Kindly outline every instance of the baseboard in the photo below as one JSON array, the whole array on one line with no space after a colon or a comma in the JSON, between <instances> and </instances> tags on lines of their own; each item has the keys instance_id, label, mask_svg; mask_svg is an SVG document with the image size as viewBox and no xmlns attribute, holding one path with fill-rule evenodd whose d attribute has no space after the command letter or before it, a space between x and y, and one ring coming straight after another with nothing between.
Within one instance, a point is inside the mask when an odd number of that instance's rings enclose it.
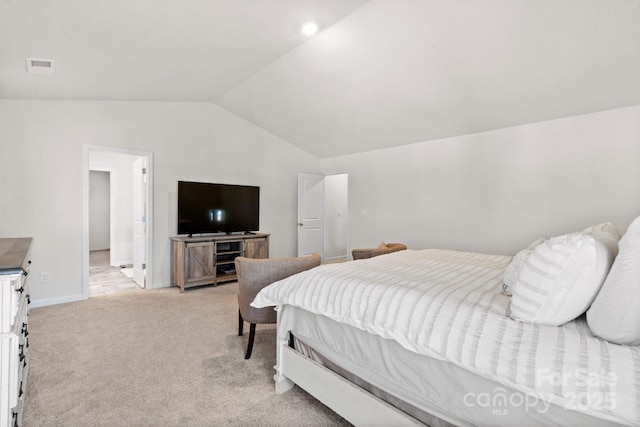
<instances>
[{"instance_id":1,"label":"baseboard","mask_svg":"<svg viewBox=\"0 0 640 427\"><path fill-rule=\"evenodd\" d=\"M84 300L81 294L77 294L79 295L74 295L56 298L44 299L36 300L32 299L30 304L30 308L34 308L47 306L80 301ZM156 283L151 287L147 287L147 289L153 289L168 288L172 286L170 283Z\"/></svg>"},{"instance_id":2,"label":"baseboard","mask_svg":"<svg viewBox=\"0 0 640 427\"><path fill-rule=\"evenodd\" d=\"M35 300L33 298L30 304L30 308L34 308L47 306L79 301L84 300L82 294L77 294L79 295L74 295L63 297L56 298Z\"/></svg>"},{"instance_id":3,"label":"baseboard","mask_svg":"<svg viewBox=\"0 0 640 427\"><path fill-rule=\"evenodd\" d=\"M147 289L153 289L168 288L172 287L171 283L167 283L158 283L151 285L147 286Z\"/></svg>"},{"instance_id":4,"label":"baseboard","mask_svg":"<svg viewBox=\"0 0 640 427\"><path fill-rule=\"evenodd\" d=\"M133 260L129 260L125 261L118 261L114 262L111 266L114 267L121 267L122 265L129 266L133 266Z\"/></svg>"}]
</instances>

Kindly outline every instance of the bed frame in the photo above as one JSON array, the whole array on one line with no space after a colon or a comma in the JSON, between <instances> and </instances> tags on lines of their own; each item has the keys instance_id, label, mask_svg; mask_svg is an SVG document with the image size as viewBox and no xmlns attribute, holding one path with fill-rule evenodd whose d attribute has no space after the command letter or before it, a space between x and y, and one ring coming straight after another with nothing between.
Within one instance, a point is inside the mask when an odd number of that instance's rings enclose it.
<instances>
[{"instance_id":1,"label":"bed frame","mask_svg":"<svg viewBox=\"0 0 640 427\"><path fill-rule=\"evenodd\" d=\"M296 317L281 319L283 310L278 310L278 323L276 344L275 387L276 394L282 394L297 385L355 426L442 426L446 425L467 426L477 425L446 411L446 409L430 405L424 400L420 409L426 418L417 419L391 405L377 396L304 354L309 350L294 348L294 341L304 346L309 344L293 337L296 333ZM560 406L551 405L551 411L538 420L535 411L526 411L531 417L521 418L531 424L557 425L560 420L565 420L567 425L604 426L622 426L617 422L594 417L584 413L567 410ZM490 418L484 417L480 411L478 420L483 419L481 425L495 425ZM514 421L513 416L524 415L515 413L503 418L499 424L508 425L509 420ZM558 417L568 413L572 415L568 418ZM504 388L496 383L496 387ZM360 379L366 380L366 375Z\"/></svg>"},{"instance_id":2,"label":"bed frame","mask_svg":"<svg viewBox=\"0 0 640 427\"><path fill-rule=\"evenodd\" d=\"M289 332L282 336L278 330L274 381L277 394L282 394L297 385L303 389L351 423L357 426L426 426L424 424L394 407L376 396L366 391L325 367L299 353L290 346ZM281 311L278 311L278 323L281 324L280 319Z\"/></svg>"}]
</instances>

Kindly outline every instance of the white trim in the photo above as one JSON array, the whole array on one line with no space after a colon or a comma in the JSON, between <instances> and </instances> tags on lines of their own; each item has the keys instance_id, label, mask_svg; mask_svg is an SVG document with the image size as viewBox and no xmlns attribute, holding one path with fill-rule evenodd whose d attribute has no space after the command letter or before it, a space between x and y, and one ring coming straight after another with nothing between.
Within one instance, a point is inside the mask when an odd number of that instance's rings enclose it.
<instances>
[{"instance_id":1,"label":"white trim","mask_svg":"<svg viewBox=\"0 0 640 427\"><path fill-rule=\"evenodd\" d=\"M30 304L30 308L34 308L60 304L80 301L86 299L82 294L77 294L75 295L67 296L63 297L46 299L36 300L32 300Z\"/></svg>"},{"instance_id":2,"label":"white trim","mask_svg":"<svg viewBox=\"0 0 640 427\"><path fill-rule=\"evenodd\" d=\"M112 267L119 267L123 265L131 265L133 264L133 260L126 260L122 261L116 261L112 263L111 264Z\"/></svg>"},{"instance_id":3,"label":"white trim","mask_svg":"<svg viewBox=\"0 0 640 427\"><path fill-rule=\"evenodd\" d=\"M82 299L88 299L89 275L89 205L89 187L90 179L89 156L89 145L83 145L83 158L82 181L82 197L83 201L82 208L82 223L83 227L82 234Z\"/></svg>"},{"instance_id":4,"label":"white trim","mask_svg":"<svg viewBox=\"0 0 640 427\"><path fill-rule=\"evenodd\" d=\"M153 289L168 288L172 287L173 286L171 283L167 282L162 282L164 283L156 283L153 288Z\"/></svg>"},{"instance_id":5,"label":"white trim","mask_svg":"<svg viewBox=\"0 0 640 427\"><path fill-rule=\"evenodd\" d=\"M153 184L153 152L141 151L87 144L83 144L83 195L82 218L83 223L82 252L82 299L89 299L89 214L88 210L89 190L89 155L90 151L98 151L143 157L147 157L147 189L146 204L148 211L146 237L146 280L145 288L148 289L154 288L153 281L153 220L154 216L153 211L153 195L154 191Z\"/></svg>"}]
</instances>

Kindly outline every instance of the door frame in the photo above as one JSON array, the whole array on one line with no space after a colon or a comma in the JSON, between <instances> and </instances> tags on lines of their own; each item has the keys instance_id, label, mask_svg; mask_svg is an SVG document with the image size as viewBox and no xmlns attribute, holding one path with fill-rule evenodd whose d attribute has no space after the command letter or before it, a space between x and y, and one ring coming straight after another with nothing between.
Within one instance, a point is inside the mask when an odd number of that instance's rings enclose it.
<instances>
[{"instance_id":1,"label":"door frame","mask_svg":"<svg viewBox=\"0 0 640 427\"><path fill-rule=\"evenodd\" d=\"M133 222L133 254L132 258L133 266L133 280L140 288L146 288L146 246L148 206L146 204L146 194L148 193L147 156L139 156L133 163L133 180L134 196L133 209L134 213Z\"/></svg>"},{"instance_id":2,"label":"door frame","mask_svg":"<svg viewBox=\"0 0 640 427\"><path fill-rule=\"evenodd\" d=\"M300 184L302 176L317 177L321 177L322 187L322 210L323 208L322 231L322 251L321 255L323 262L334 262L343 260L348 261L351 257L349 232L350 220L350 215L348 205L348 179L349 175L347 172L341 173L324 174L314 173L298 172L298 205L296 217L297 218L296 231L297 247L296 252L297 256L301 256L301 238L302 222L300 205L301 201L300 199L301 193ZM326 182L326 178L339 175L343 175L347 177L347 185L344 189L347 195L347 203L345 215L345 246L346 253L338 257L332 257L327 259L327 233L333 231L327 228L327 197L333 197L334 193L327 192Z\"/></svg>"},{"instance_id":3,"label":"door frame","mask_svg":"<svg viewBox=\"0 0 640 427\"><path fill-rule=\"evenodd\" d=\"M102 146L87 144L83 144L83 166L82 175L83 193L82 216L83 229L82 234L82 299L89 299L89 177L90 168L89 162L90 152L104 152L129 155L147 158L147 192L146 196L147 216L147 227L145 247L146 259L146 284L145 289L151 288L153 283L152 279L153 273L152 263L153 233L153 153L149 152Z\"/></svg>"}]
</instances>

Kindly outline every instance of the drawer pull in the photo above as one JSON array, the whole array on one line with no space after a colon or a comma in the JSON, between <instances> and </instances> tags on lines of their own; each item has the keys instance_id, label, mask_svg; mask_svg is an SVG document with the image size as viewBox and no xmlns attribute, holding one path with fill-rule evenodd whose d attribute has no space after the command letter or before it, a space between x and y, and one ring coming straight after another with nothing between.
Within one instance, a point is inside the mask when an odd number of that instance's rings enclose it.
<instances>
[{"instance_id":1,"label":"drawer pull","mask_svg":"<svg viewBox=\"0 0 640 427\"><path fill-rule=\"evenodd\" d=\"M18 413L14 411L12 411L12 426L15 427L19 427L18 424Z\"/></svg>"},{"instance_id":2,"label":"drawer pull","mask_svg":"<svg viewBox=\"0 0 640 427\"><path fill-rule=\"evenodd\" d=\"M25 288L24 290L24 286L21 287L16 289L15 288L15 292L22 294L20 293L24 292Z\"/></svg>"},{"instance_id":3,"label":"drawer pull","mask_svg":"<svg viewBox=\"0 0 640 427\"><path fill-rule=\"evenodd\" d=\"M27 294L26 298L27 300L27 304L30 304L31 302L30 298L30 294Z\"/></svg>"},{"instance_id":4,"label":"drawer pull","mask_svg":"<svg viewBox=\"0 0 640 427\"><path fill-rule=\"evenodd\" d=\"M25 277L28 275L28 271L24 271L23 274Z\"/></svg>"},{"instance_id":5,"label":"drawer pull","mask_svg":"<svg viewBox=\"0 0 640 427\"><path fill-rule=\"evenodd\" d=\"M29 333L28 331L28 327L27 323L23 323L21 331L24 337L28 337Z\"/></svg>"},{"instance_id":6,"label":"drawer pull","mask_svg":"<svg viewBox=\"0 0 640 427\"><path fill-rule=\"evenodd\" d=\"M23 367L26 368L27 364L26 354L25 354L23 345L19 345L20 351L19 358L19 362L21 362L23 363Z\"/></svg>"}]
</instances>

